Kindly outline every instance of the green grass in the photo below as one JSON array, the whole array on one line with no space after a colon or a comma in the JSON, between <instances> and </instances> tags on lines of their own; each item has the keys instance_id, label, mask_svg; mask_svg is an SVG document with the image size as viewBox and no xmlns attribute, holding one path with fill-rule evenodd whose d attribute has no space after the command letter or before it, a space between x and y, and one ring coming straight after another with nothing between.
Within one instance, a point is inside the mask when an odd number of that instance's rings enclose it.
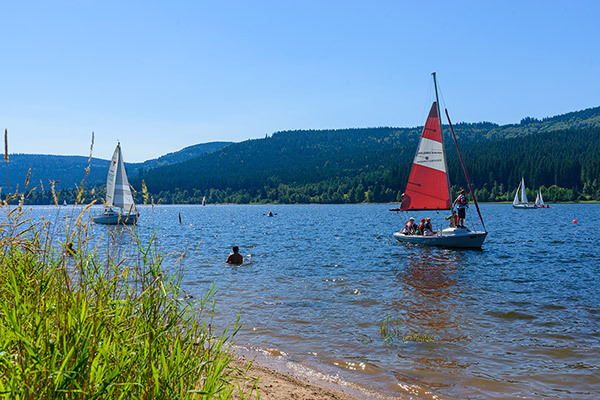
<instances>
[{"instance_id":1,"label":"green grass","mask_svg":"<svg viewBox=\"0 0 600 400\"><path fill-rule=\"evenodd\" d=\"M152 243L144 245L137 240L137 258L124 260L100 259L91 248L84 216L87 210L70 226L65 227L67 241L73 243L74 254L66 255L51 223L35 224L26 218L20 208L9 210L5 203L1 210L6 216L0 228L0 397L14 399L219 399L249 397L243 390L256 390L255 382L248 382L244 372L233 367L231 347L238 325L217 334L211 329L214 304L212 290L201 301L189 302L181 297L179 276L165 274L162 267L164 257L156 252Z\"/></svg>"},{"instance_id":2,"label":"green grass","mask_svg":"<svg viewBox=\"0 0 600 400\"><path fill-rule=\"evenodd\" d=\"M435 340L434 336L426 333L417 332L410 330L406 330L404 327L404 323L398 318L393 318L388 315L382 322L380 327L379 336L383 339L384 343L395 344L395 343L418 342L429 343Z\"/></svg>"}]
</instances>

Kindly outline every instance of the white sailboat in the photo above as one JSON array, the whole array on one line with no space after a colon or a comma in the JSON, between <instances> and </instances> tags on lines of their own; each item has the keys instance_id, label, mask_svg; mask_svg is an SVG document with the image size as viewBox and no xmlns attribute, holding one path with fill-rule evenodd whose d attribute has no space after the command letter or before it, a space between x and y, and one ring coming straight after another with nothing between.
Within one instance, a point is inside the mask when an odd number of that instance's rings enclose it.
<instances>
[{"instance_id":1,"label":"white sailboat","mask_svg":"<svg viewBox=\"0 0 600 400\"><path fill-rule=\"evenodd\" d=\"M390 211L426 211L449 210L453 209L448 175L440 112L436 78L435 72L433 75L436 99L433 103L424 128L413 163L405 192L403 196L401 207ZM484 231L477 231L456 226L453 221L450 227L438 231L428 236L397 232L393 235L398 241L402 242L432 246L438 246L468 248L481 248L487 233L465 168L447 110L445 110L459 155L467 182L483 227Z\"/></svg>"},{"instance_id":2,"label":"white sailboat","mask_svg":"<svg viewBox=\"0 0 600 400\"><path fill-rule=\"evenodd\" d=\"M122 154L119 142L112 157L108 172L107 178L106 199L105 204L107 207L102 214L98 215L93 218L94 222L101 224L113 225L120 224L134 224L138 221L139 214L136 209L127 177Z\"/></svg>"},{"instance_id":3,"label":"white sailboat","mask_svg":"<svg viewBox=\"0 0 600 400\"><path fill-rule=\"evenodd\" d=\"M550 206L546 204L545 203L542 196L541 189L539 189L538 192L536 199L534 205L535 203L536 208L549 208Z\"/></svg>"},{"instance_id":4,"label":"white sailboat","mask_svg":"<svg viewBox=\"0 0 600 400\"><path fill-rule=\"evenodd\" d=\"M202 201L202 206L206 206L206 198L204 195Z\"/></svg>"},{"instance_id":5,"label":"white sailboat","mask_svg":"<svg viewBox=\"0 0 600 400\"><path fill-rule=\"evenodd\" d=\"M534 209L536 208L535 204L529 204L528 202L524 180L523 176L522 179L517 189L513 202L513 207L519 209Z\"/></svg>"}]
</instances>

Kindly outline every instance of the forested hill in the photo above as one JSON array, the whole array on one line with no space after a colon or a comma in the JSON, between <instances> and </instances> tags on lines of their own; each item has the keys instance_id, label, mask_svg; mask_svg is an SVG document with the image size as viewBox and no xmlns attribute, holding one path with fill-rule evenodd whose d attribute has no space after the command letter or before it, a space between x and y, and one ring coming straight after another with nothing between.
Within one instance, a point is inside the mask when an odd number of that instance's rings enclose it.
<instances>
[{"instance_id":1,"label":"forested hill","mask_svg":"<svg viewBox=\"0 0 600 400\"><path fill-rule=\"evenodd\" d=\"M20 190L24 188L29 168L31 168L29 183L29 189L38 186L48 188L53 180L57 190L79 186L86 175L86 169L89 163L89 173L85 181L86 186L100 185L105 184L109 165L109 160L79 156L69 156L26 154L10 154L8 167L9 175L8 183L11 187L11 192L14 192L18 183ZM190 146L176 152L170 153L155 159L149 160L142 163L126 163L126 168L130 176L135 176L140 168L153 168L183 162L197 157L203 154L220 149L233 142L210 142ZM0 179L0 188L5 191L7 184L5 179ZM111 152L108 157L112 156Z\"/></svg>"},{"instance_id":2,"label":"forested hill","mask_svg":"<svg viewBox=\"0 0 600 400\"><path fill-rule=\"evenodd\" d=\"M204 195L210 203L278 202L283 203L328 203L385 202L398 201L404 189L422 127L404 128L371 128L327 130L304 130L277 132L265 138L230 144L225 142L217 143L217 149L203 145L191 147L142 164L127 164L130 182L137 193L137 201L142 202L142 181L146 184L151 201L165 203L199 203ZM599 175L600 107L539 120L527 117L518 124L500 125L488 122L455 124L455 128L474 187L481 201L502 201L511 200L522 173L532 192L542 186L545 200L553 201L600 200ZM33 165L31 181L36 186L41 179L45 186L51 180L62 180L63 187L72 188L82 180L87 164L87 157L34 156L51 158L42 162L31 159L21 162L18 156L11 155L9 166L11 191L18 182L22 189L29 166ZM86 186L97 185L87 196L99 199L104 196L104 184L108 161L93 159L90 174ZM451 183L458 187L465 184L449 129L444 126ZM28 197L29 202L47 204L51 199L47 193ZM64 189L60 195L71 204L75 196L72 190ZM205 151L199 157L195 151Z\"/></svg>"},{"instance_id":3,"label":"forested hill","mask_svg":"<svg viewBox=\"0 0 600 400\"><path fill-rule=\"evenodd\" d=\"M8 184L11 193L15 192L18 186L20 193L24 191L27 178L30 169L28 188L31 189L37 186L39 190L49 190L51 182L55 182L55 189L78 187L86 175L86 169L89 163L90 172L86 180L87 184L100 184L106 181L106 176L108 169L109 161L100 159L81 156L70 156L27 154L10 154L9 158L8 169L9 174L7 183L6 179L0 179L0 188L4 194Z\"/></svg>"},{"instance_id":4,"label":"forested hill","mask_svg":"<svg viewBox=\"0 0 600 400\"><path fill-rule=\"evenodd\" d=\"M493 139L503 139L524 136L539 133L570 129L579 129L600 127L600 107L595 107L584 110L541 119L526 117L521 120L519 124L515 124L499 125L491 122L469 123L463 123L455 124L454 128L461 143L467 141ZM447 130L449 127L443 127Z\"/></svg>"},{"instance_id":5,"label":"forested hill","mask_svg":"<svg viewBox=\"0 0 600 400\"><path fill-rule=\"evenodd\" d=\"M414 150L418 137L418 130L386 128L369 128L364 129L329 130L325 131L291 131L274 133L271 137L233 144L221 150L186 162L165 167L140 172L138 179L132 179L132 183L139 183L143 179L151 193L178 189L191 191L211 189L224 190L256 189L265 186L277 187L280 183L300 185L344 177L352 178L364 171L368 171L389 168L397 164L399 159L414 155Z\"/></svg>"},{"instance_id":6,"label":"forested hill","mask_svg":"<svg viewBox=\"0 0 600 400\"><path fill-rule=\"evenodd\" d=\"M157 202L199 202L204 195L211 202L291 202L378 202L397 201L404 188L421 128L367 128L352 129L278 132L265 139L251 140L231 145L223 149L183 163L155 169L140 171L140 175L131 182L139 187L143 179ZM597 145L600 129L600 107L540 120L525 118L518 124L500 126L492 123L459 124L455 126L474 185L481 193L483 201L510 200L522 173L530 188L557 186L544 197L552 201L559 200L600 199L593 171L597 169L598 152L582 151ZM446 136L451 182L460 185L464 184L457 156L450 137Z\"/></svg>"}]
</instances>

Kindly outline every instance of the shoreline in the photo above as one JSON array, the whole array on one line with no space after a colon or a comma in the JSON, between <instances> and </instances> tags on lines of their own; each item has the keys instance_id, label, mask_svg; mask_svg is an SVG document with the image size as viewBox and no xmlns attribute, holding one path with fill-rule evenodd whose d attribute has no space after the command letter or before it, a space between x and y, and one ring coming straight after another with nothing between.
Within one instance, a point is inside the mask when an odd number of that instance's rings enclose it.
<instances>
[{"instance_id":1,"label":"shoreline","mask_svg":"<svg viewBox=\"0 0 600 400\"><path fill-rule=\"evenodd\" d=\"M262 399L265 400L287 400L291 399L300 400L315 400L320 399L343 400L365 400L365 398L356 397L342 391L342 389L335 390L299 377L296 375L283 373L253 362L246 375L252 379L242 387L246 390L250 389L252 383L257 381L256 388L247 399L252 400ZM233 366L243 371L246 367L249 361L240 358L236 355L231 362Z\"/></svg>"},{"instance_id":2,"label":"shoreline","mask_svg":"<svg viewBox=\"0 0 600 400\"><path fill-rule=\"evenodd\" d=\"M248 364L253 363L245 374L250 380L242 386L244 390L248 390L256 383L256 387L248 399L253 400L287 400L291 399L298 400L318 400L322 399L339 400L380 400L393 398L371 392L355 384L349 383L344 384L308 376L289 366L285 361L275 359L262 354L245 349L235 348L231 364L233 368L245 371ZM256 395L257 389L259 397Z\"/></svg>"}]
</instances>

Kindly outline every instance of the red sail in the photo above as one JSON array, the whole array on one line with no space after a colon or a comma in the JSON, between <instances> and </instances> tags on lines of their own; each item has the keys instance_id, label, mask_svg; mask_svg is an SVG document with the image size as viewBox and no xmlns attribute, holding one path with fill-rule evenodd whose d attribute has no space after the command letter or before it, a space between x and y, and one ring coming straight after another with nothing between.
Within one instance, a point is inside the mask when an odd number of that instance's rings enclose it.
<instances>
[{"instance_id":1,"label":"red sail","mask_svg":"<svg viewBox=\"0 0 600 400\"><path fill-rule=\"evenodd\" d=\"M402 199L401 210L451 210L451 203L447 173L447 168L440 124L440 120L436 101L432 106L423 131L417 152L415 156L406 189Z\"/></svg>"}]
</instances>

